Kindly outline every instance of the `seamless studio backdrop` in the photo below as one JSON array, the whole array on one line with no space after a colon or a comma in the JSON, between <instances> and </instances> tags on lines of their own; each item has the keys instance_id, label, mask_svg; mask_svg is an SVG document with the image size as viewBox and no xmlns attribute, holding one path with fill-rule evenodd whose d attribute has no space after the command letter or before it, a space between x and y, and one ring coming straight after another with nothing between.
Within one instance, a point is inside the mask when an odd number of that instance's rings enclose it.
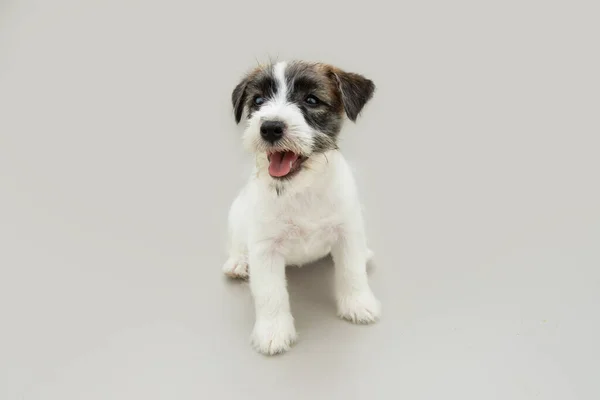
<instances>
[{"instance_id":1,"label":"seamless studio backdrop","mask_svg":"<svg viewBox=\"0 0 600 400\"><path fill-rule=\"evenodd\" d=\"M597 379L600 285L599 98L598 5L591 1L413 2L222 2L210 4L199 1L0 1L0 399L196 399L200 398L323 399L597 399L600 395ZM295 59L327 62L371 78L378 89L356 124L346 122L340 146L355 170L374 258L369 280L383 305L382 321L372 326L356 326L337 319L331 289L332 267L330 259L288 273L291 304L300 338L290 353L269 359L254 352L248 342L254 318L248 285L223 278L227 209L245 179L252 160L243 151L231 107L231 91L243 73L260 61Z\"/></svg>"}]
</instances>

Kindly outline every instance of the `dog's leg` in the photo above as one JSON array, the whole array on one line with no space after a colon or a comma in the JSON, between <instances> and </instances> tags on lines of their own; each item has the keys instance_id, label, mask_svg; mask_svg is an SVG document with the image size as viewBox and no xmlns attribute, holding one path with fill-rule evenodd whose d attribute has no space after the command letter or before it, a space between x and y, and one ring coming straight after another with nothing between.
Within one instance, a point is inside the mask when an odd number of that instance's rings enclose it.
<instances>
[{"instance_id":1,"label":"dog's leg","mask_svg":"<svg viewBox=\"0 0 600 400\"><path fill-rule=\"evenodd\" d=\"M285 272L285 261L283 256L273 251L273 247L268 245L260 245L250 248L249 259L252 270L250 277L250 286L255 305L256 319L251 338L251 342L254 348L261 353L270 355L287 351L295 341L297 336L292 315L290 309Z\"/></svg>"},{"instance_id":2,"label":"dog's leg","mask_svg":"<svg viewBox=\"0 0 600 400\"><path fill-rule=\"evenodd\" d=\"M241 194L234 201L231 207L228 217L228 226L229 256L222 268L223 272L228 276L232 278L237 278L244 279L248 277L248 261L247 246L246 223L247 225L246 215L244 215L245 205L244 199Z\"/></svg>"},{"instance_id":3,"label":"dog's leg","mask_svg":"<svg viewBox=\"0 0 600 400\"><path fill-rule=\"evenodd\" d=\"M240 234L233 226L230 230L230 235L229 256L222 268L223 271L228 277L233 278L246 279L248 276L248 257L246 244L242 239Z\"/></svg>"},{"instance_id":4,"label":"dog's leg","mask_svg":"<svg viewBox=\"0 0 600 400\"><path fill-rule=\"evenodd\" d=\"M341 229L339 238L332 248L332 256L335 267L335 278L338 315L355 323L370 323L375 321L379 318L381 311L381 305L372 292L368 282L366 266L369 250L365 248L364 233L361 226L356 223L352 223L353 226L346 226Z\"/></svg>"}]
</instances>

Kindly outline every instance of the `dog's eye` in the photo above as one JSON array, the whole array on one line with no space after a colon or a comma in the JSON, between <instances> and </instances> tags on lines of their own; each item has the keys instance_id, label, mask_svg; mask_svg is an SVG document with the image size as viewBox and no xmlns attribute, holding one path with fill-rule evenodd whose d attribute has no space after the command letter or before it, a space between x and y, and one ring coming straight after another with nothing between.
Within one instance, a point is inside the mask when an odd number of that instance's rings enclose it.
<instances>
[{"instance_id":1,"label":"dog's eye","mask_svg":"<svg viewBox=\"0 0 600 400\"><path fill-rule=\"evenodd\" d=\"M264 102L264 98L259 96L258 96L254 98L254 104L257 105L262 105Z\"/></svg>"},{"instance_id":2,"label":"dog's eye","mask_svg":"<svg viewBox=\"0 0 600 400\"><path fill-rule=\"evenodd\" d=\"M305 98L305 102L310 105L316 105L319 103L319 99L313 95L310 95Z\"/></svg>"}]
</instances>

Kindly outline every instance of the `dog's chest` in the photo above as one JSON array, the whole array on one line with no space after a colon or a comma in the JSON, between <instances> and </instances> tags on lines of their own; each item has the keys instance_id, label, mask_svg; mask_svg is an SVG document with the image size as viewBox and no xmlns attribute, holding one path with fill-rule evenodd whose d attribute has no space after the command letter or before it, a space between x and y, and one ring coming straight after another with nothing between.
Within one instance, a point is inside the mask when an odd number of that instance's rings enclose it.
<instances>
[{"instance_id":1,"label":"dog's chest","mask_svg":"<svg viewBox=\"0 0 600 400\"><path fill-rule=\"evenodd\" d=\"M342 221L341 214L332 205L322 203L296 213L291 212L281 215L279 222L280 228L280 233L278 239L279 244L289 263L300 265L313 261L327 255L330 251L332 246L338 238Z\"/></svg>"},{"instance_id":2,"label":"dog's chest","mask_svg":"<svg viewBox=\"0 0 600 400\"><path fill-rule=\"evenodd\" d=\"M327 217L320 220L306 219L299 217L292 218L282 221L282 233L285 239L296 242L300 241L308 244L314 241L324 241L328 239L335 239L339 231L340 220L334 217Z\"/></svg>"}]
</instances>

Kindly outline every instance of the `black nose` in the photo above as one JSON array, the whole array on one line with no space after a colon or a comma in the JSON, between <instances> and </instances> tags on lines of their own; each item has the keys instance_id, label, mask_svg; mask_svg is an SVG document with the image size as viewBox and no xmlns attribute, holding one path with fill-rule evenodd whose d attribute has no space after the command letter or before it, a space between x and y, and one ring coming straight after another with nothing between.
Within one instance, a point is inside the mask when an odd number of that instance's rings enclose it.
<instances>
[{"instance_id":1,"label":"black nose","mask_svg":"<svg viewBox=\"0 0 600 400\"><path fill-rule=\"evenodd\" d=\"M280 139L283 135L284 130L285 126L283 122L279 121L266 121L262 123L260 130L261 130L261 136L267 141L273 143Z\"/></svg>"}]
</instances>

